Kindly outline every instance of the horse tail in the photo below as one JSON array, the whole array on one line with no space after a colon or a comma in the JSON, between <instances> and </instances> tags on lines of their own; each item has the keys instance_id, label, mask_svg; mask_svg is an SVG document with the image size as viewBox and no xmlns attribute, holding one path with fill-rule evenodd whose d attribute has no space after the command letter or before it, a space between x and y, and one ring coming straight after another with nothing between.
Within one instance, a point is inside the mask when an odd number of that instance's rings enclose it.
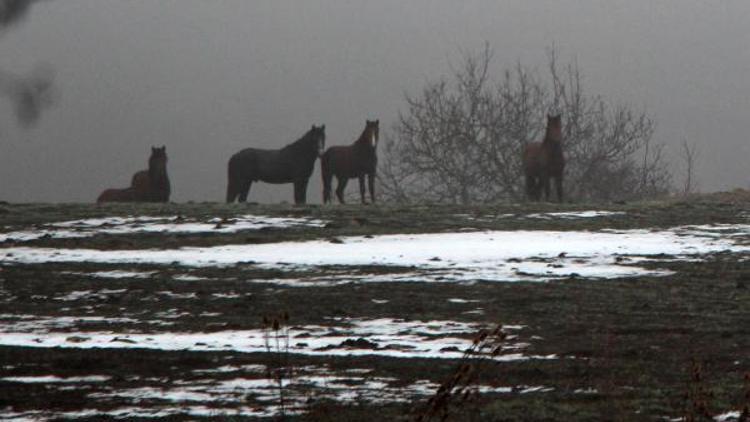
<instances>
[{"instance_id":1,"label":"horse tail","mask_svg":"<svg viewBox=\"0 0 750 422\"><path fill-rule=\"evenodd\" d=\"M236 165L235 162L235 156L232 156L228 162L227 171L228 178L226 196L226 203L233 203L239 194L239 182L238 177L235 170Z\"/></svg>"},{"instance_id":2,"label":"horse tail","mask_svg":"<svg viewBox=\"0 0 750 422\"><path fill-rule=\"evenodd\" d=\"M323 185L323 204L331 202L331 189L332 181L331 158L331 150L327 150L321 158L321 173Z\"/></svg>"}]
</instances>

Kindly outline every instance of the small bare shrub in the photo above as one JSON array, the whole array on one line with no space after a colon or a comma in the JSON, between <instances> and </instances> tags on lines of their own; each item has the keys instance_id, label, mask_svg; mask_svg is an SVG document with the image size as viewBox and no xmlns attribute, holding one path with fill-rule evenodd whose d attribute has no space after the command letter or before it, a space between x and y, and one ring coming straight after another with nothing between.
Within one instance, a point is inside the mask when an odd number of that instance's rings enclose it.
<instances>
[{"instance_id":1,"label":"small bare shrub","mask_svg":"<svg viewBox=\"0 0 750 422\"><path fill-rule=\"evenodd\" d=\"M486 363L501 353L507 334L502 331L503 326L499 325L491 330L482 329L474 338L471 346L465 351L452 375L443 382L433 396L429 398L425 405L418 409L414 418L415 422L446 421L451 413L464 407L477 396L476 382L483 371Z\"/></svg>"},{"instance_id":2,"label":"small bare shrub","mask_svg":"<svg viewBox=\"0 0 750 422\"><path fill-rule=\"evenodd\" d=\"M704 374L705 368L703 363L693 358L690 364L690 377L687 383L685 392L683 397L684 401L683 420L684 422L708 421L713 420L712 415L709 409L713 395L705 384L705 376Z\"/></svg>"},{"instance_id":3,"label":"small bare shrub","mask_svg":"<svg viewBox=\"0 0 750 422\"><path fill-rule=\"evenodd\" d=\"M271 358L269 363L266 367L266 377L277 384L279 400L280 418L285 419L286 410L284 382L289 383L293 375L291 367L289 363L289 332L288 328L289 314L285 311L273 316L264 316L262 321L264 333L265 348Z\"/></svg>"}]
</instances>

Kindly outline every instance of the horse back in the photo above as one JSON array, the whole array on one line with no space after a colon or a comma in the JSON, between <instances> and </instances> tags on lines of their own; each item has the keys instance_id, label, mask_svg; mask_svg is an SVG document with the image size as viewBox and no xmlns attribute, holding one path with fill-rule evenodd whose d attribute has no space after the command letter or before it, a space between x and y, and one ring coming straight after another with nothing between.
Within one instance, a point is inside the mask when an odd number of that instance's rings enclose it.
<instances>
[{"instance_id":1,"label":"horse back","mask_svg":"<svg viewBox=\"0 0 750 422\"><path fill-rule=\"evenodd\" d=\"M148 170L141 170L143 171L136 172L133 176L131 182L131 188L138 190L145 191L149 189L150 184L150 180Z\"/></svg>"},{"instance_id":2,"label":"horse back","mask_svg":"<svg viewBox=\"0 0 750 422\"><path fill-rule=\"evenodd\" d=\"M97 203L110 202L133 202L137 200L137 195L135 191L130 188L122 189L118 189L110 188L112 189L107 189L101 193L97 199Z\"/></svg>"},{"instance_id":3,"label":"horse back","mask_svg":"<svg viewBox=\"0 0 750 422\"><path fill-rule=\"evenodd\" d=\"M344 177L349 178L361 176L361 175L373 173L375 170L377 160L375 156L365 151L358 151L353 145L348 146L334 146L327 149L323 156L322 161L323 166L331 173L340 178Z\"/></svg>"},{"instance_id":4,"label":"horse back","mask_svg":"<svg viewBox=\"0 0 750 422\"><path fill-rule=\"evenodd\" d=\"M229 177L277 184L284 183L290 183L301 178L309 178L314 166L314 160L306 160L290 151L271 149L245 148L232 156L228 165Z\"/></svg>"}]
</instances>

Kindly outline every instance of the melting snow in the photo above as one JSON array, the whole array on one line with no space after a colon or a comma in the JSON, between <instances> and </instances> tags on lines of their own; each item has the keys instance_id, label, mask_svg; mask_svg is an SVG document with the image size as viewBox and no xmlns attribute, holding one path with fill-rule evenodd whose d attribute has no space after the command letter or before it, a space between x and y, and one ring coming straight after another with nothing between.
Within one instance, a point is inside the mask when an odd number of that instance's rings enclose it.
<instances>
[{"instance_id":1,"label":"melting snow","mask_svg":"<svg viewBox=\"0 0 750 422\"><path fill-rule=\"evenodd\" d=\"M243 263L253 263L265 267L291 269L321 266L356 266L373 265L415 267L415 271L403 274L345 275L322 278L342 282L363 281L442 281L483 280L507 281L540 279L544 280L575 275L590 278L607 278L670 274L666 271L649 270L635 266L628 260L664 254L685 257L728 250L738 252L750 251L750 245L735 242L737 236L750 235L750 225L719 226L686 226L666 230L584 231L498 231L376 236L372 238L354 237L341 237L341 243L332 243L324 240L207 247L190 247L168 250L113 250L33 248L24 247L0 249L0 263L91 262L97 263L178 265L196 267L227 266ZM301 284L293 280L280 279L278 283Z\"/></svg>"},{"instance_id":2,"label":"melting snow","mask_svg":"<svg viewBox=\"0 0 750 422\"><path fill-rule=\"evenodd\" d=\"M450 298L446 301L453 303L462 303L460 304L468 303L479 302L479 300L470 300L459 298Z\"/></svg>"},{"instance_id":3,"label":"melting snow","mask_svg":"<svg viewBox=\"0 0 750 422\"><path fill-rule=\"evenodd\" d=\"M206 379L182 380L161 388L148 386L89 393L88 397L94 403L113 398L119 403L128 403L127 407L110 410L89 409L70 412L54 412L32 411L20 413L0 412L0 417L7 418L42 420L49 418L70 418L104 416L119 417L163 417L180 414L194 416L245 416L268 417L280 414L278 403L278 380L257 377L266 372L263 365L252 365L251 372L256 378L242 377L218 380ZM364 377L359 374L370 372L370 369L345 371L344 375L333 373L326 367L292 367L290 375L282 380L286 414L299 414L304 412L311 401L332 400L347 403L384 403L395 402L408 403L435 394L440 384L427 380L419 380L410 384L400 384L397 379L386 377ZM472 385L470 389L485 394L527 393L553 390L543 386L504 386ZM235 367L219 367L216 372L234 372ZM151 404L153 408L139 407L146 403ZM211 402L211 407L201 406ZM27 382L45 382L35 380Z\"/></svg>"},{"instance_id":4,"label":"melting snow","mask_svg":"<svg viewBox=\"0 0 750 422\"><path fill-rule=\"evenodd\" d=\"M178 216L166 217L152 217L148 216L130 217L112 217L67 221L42 225L34 229L4 233L0 234L0 243L10 241L23 242L45 238L76 238L89 237L99 234L109 234L114 235L140 233L232 233L244 230L256 230L266 228L286 228L302 226L309 227L322 227L327 223L321 220L309 218L289 218L247 215L229 219L213 218L203 221Z\"/></svg>"},{"instance_id":5,"label":"melting snow","mask_svg":"<svg viewBox=\"0 0 750 422\"><path fill-rule=\"evenodd\" d=\"M614 216L625 215L625 212L600 211L596 210L587 210L589 211L567 212L537 213L529 214L522 216L527 218L542 219L552 219L557 218L566 219L589 218L593 218Z\"/></svg>"},{"instance_id":6,"label":"melting snow","mask_svg":"<svg viewBox=\"0 0 750 422\"><path fill-rule=\"evenodd\" d=\"M140 348L166 350L264 352L277 346L294 353L310 355L374 355L407 358L459 358L472 344L472 337L479 329L480 325L451 321L409 321L389 319L334 319L335 326L297 326L277 332L262 329L203 333L199 332L171 332L137 333L50 331L54 328L76 328L76 322L105 322L125 319L83 318L68 318L61 320L20 318L14 324L4 324L0 345L11 346L81 348ZM509 342L516 337L509 335L509 341L503 348L507 353L498 355L497 360L506 361L555 358L553 356L530 356L519 353L529 344ZM505 330L518 330L520 326L507 326Z\"/></svg>"},{"instance_id":7,"label":"melting snow","mask_svg":"<svg viewBox=\"0 0 750 422\"><path fill-rule=\"evenodd\" d=\"M24 383L79 383L102 382L108 381L112 378L108 376L96 376L74 377L60 377L53 375L49 375L47 376L26 376L6 377L0 378L1 381Z\"/></svg>"},{"instance_id":8,"label":"melting snow","mask_svg":"<svg viewBox=\"0 0 750 422\"><path fill-rule=\"evenodd\" d=\"M25 333L44 334L57 330L75 328L79 329L94 325L144 324L155 325L171 325L171 323L159 320L143 320L125 317L113 318L94 316L46 316L15 314L0 314L0 337L9 336L14 334ZM67 333L58 333L67 337L66 341L73 342L80 340L85 333Z\"/></svg>"}]
</instances>

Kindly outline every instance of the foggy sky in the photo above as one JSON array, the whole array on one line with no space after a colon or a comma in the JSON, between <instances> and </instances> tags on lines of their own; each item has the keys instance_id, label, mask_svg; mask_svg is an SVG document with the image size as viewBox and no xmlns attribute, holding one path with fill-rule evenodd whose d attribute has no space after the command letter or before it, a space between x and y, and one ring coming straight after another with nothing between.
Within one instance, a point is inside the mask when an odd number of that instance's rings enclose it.
<instances>
[{"instance_id":1,"label":"foggy sky","mask_svg":"<svg viewBox=\"0 0 750 422\"><path fill-rule=\"evenodd\" d=\"M8 201L92 202L105 187L125 187L135 171L145 168L151 145L166 145L174 201L223 200L226 184L226 163L231 154L247 146L278 147L299 138L312 124L326 124L327 145L350 144L362 131L366 119L381 119L381 138L396 118L405 91L418 92L426 80L449 73L461 50L478 50L486 40L493 46L496 71L519 61L543 68L546 48L555 43L561 60L577 59L589 91L648 110L658 122L655 138L677 148L683 137L701 146L697 179L703 191L750 186L750 140L746 135L750 110L750 30L750 1L634 0L621 1L525 0L510 1L366 0L255 1L239 0L54 0L35 4L24 19L0 36L0 69L23 74L41 64L54 68L59 97L34 128L23 130L14 121L11 105L0 103L0 199ZM291 185L254 185L249 199L262 202L292 201ZM320 202L319 170L316 166L307 200Z\"/></svg>"}]
</instances>

